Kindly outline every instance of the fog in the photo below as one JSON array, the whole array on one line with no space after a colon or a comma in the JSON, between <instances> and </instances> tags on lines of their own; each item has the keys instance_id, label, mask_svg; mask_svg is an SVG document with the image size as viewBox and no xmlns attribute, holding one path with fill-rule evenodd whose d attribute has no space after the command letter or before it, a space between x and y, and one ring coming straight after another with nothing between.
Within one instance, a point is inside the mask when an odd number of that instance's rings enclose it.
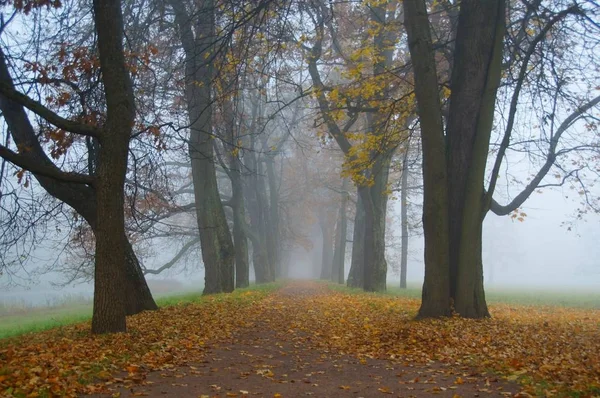
<instances>
[{"instance_id":1,"label":"fog","mask_svg":"<svg viewBox=\"0 0 600 398\"><path fill-rule=\"evenodd\" d=\"M202 159L209 160L214 192L203 203L219 203L205 214L218 215L231 236L240 228L249 247L250 281L257 280L266 257L281 278L320 279L323 261L332 262L322 247L332 248L342 201L347 222L344 274L347 279L352 258L353 228L358 199L356 186L369 185L381 153L389 154L389 181L382 181L381 196L391 195L387 205L386 253L388 286L400 285L402 202L398 199L401 176L410 173L409 217L407 281L411 287L422 286L424 274L422 215L422 143L414 97L413 71L409 70L410 53L404 28L393 31L394 48L385 68L395 71L381 80L370 61L357 67L356 60L389 52L385 47L365 50L374 33L367 30L363 39L356 41L355 32L371 23L368 10L343 4L330 4L332 10L314 9L302 2L290 8L288 20L274 23L265 42L249 36L223 46L228 60L210 59L216 65L239 62L229 72L219 69L212 82L199 82L186 75L176 20L169 14L154 15L134 2L124 25L128 54L137 54L145 61L131 70L138 113L131 136L129 166L125 188L126 233L154 296L203 290L204 274L199 233L214 226L198 226L198 202L205 190L195 189L189 153L198 150L190 144L194 119L185 106L184 86L216 85L206 106L213 118L206 134L215 144ZM531 73L524 79L517 112L509 115L516 82L505 76L497 95L486 176L488 180L508 119L515 117L510 148L504 157L494 198L502 204L515 197L540 168L556 138L553 166L540 184L557 177L563 186L536 191L517 211L524 217L497 216L488 211L483 228L483 265L485 286L504 288L593 289L600 285L600 217L575 191L598 199L598 132L595 102L586 114L576 114L579 106L597 95L597 54L584 27L565 21L575 38L540 46L539 65L521 65L523 57L515 51L503 73L508 75L523 67ZM87 301L93 296L94 233L87 223L41 188L34 175L3 159L0 175L0 261L0 302L7 305L50 306L71 300ZM38 100L68 118L79 117L85 107L73 100L73 82L44 99L46 88L38 79L38 72L77 70L72 79L86 89L76 94L89 95L90 109L102 116L107 108L91 62L80 62L95 45L92 13L78 2L69 2L60 10L34 10L35 21L17 13L3 29L0 44L7 55L6 71L17 87L40 92ZM58 169L94 176L99 158L93 143L80 138L62 141L51 132L40 146L41 156ZM16 151L17 147L8 118L1 117L0 142ZM49 129L48 122L27 109L36 138ZM508 42L527 39L541 24L537 19L529 31L507 33ZM168 24L141 28L134 19L145 17L149 21L167 18ZM442 14L438 28L440 39L452 36ZM556 137L556 128L575 114L565 135ZM391 109L389 126L371 121ZM530 18L529 13L514 7L510 18ZM65 48L71 34L78 37L80 48ZM395 6L385 18L401 21L400 12ZM440 78L449 79L449 65L439 65ZM315 36L318 13L325 33ZM311 69L306 66L318 49L320 56ZM560 76L548 77L544 69L561 70ZM241 47L249 52L246 59L236 60ZM564 54L563 48L577 49L578 57ZM569 186L575 181L586 187L574 190ZM33 28L39 30L39 39L28 35ZM350 57L339 55L341 44ZM590 170L587 176L576 174L583 169ZM437 82L446 89L448 80ZM362 111L363 103L374 103ZM334 121L325 123L325 114Z\"/></svg>"},{"instance_id":2,"label":"fog","mask_svg":"<svg viewBox=\"0 0 600 398\"><path fill-rule=\"evenodd\" d=\"M573 223L570 230L564 223L571 221L577 207L574 201L563 197L569 193L554 188L532 196L523 210L528 214L524 222L489 214L484 223L484 278L486 287L503 288L564 290L577 291L597 288L600 284L600 247L597 243L600 238L600 220L595 216ZM35 278L29 278L21 271L21 286L11 286L11 280L5 276L0 277L3 288L0 292L0 303L5 305L28 306L52 306L68 301L92 300L93 284L81 282L62 286L64 279L61 274L50 272ZM194 291L201 292L204 275L202 266L182 271L177 268L167 271L163 275L147 277L152 293L159 296ZM289 279L318 279L320 271L321 239L318 229L314 227L312 239L313 248L309 251L301 247L294 247L290 256ZM409 246L408 281L410 286L421 286L424 276L423 253L423 240L417 230L415 236L411 236ZM396 248L389 248L388 255L388 286L399 286L399 278ZM174 251L162 253L147 264L151 268L158 267L174 255ZM39 248L34 256L41 262L54 261L51 251ZM351 245L347 249L345 272L347 277L351 254ZM390 204L390 211L396 214L399 210L399 203L393 200ZM27 265L33 269L37 265L32 262ZM349 232L348 240L353 239Z\"/></svg>"}]
</instances>

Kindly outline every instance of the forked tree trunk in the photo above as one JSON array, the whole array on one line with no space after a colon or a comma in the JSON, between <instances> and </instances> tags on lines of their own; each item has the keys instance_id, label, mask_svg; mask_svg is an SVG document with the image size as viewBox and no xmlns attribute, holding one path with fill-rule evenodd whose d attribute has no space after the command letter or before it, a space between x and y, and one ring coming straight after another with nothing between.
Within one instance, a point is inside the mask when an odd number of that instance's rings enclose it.
<instances>
[{"instance_id":1,"label":"forked tree trunk","mask_svg":"<svg viewBox=\"0 0 600 398\"><path fill-rule=\"evenodd\" d=\"M471 0L462 2L457 31L452 79L452 95L448 125L448 147L450 234L450 289L456 312L465 317L478 318L489 316L484 294L482 254L482 223L487 210L484 206L484 179L494 114L497 89L500 83L503 43L505 28L505 1L501 0L482 2Z\"/></svg>"},{"instance_id":2,"label":"forked tree trunk","mask_svg":"<svg viewBox=\"0 0 600 398\"><path fill-rule=\"evenodd\" d=\"M96 188L97 198L97 225L96 232L94 305L92 323L92 333L122 332L126 330L125 305L125 274L124 270L126 246L124 236L125 223L124 216L124 187L130 138L135 114L135 108L132 85L125 63L122 43L123 35L123 24L121 12L121 2L117 0L95 0L93 4L95 24L98 36L98 48L107 105L107 120L100 149Z\"/></svg>"},{"instance_id":3,"label":"forked tree trunk","mask_svg":"<svg viewBox=\"0 0 600 398\"><path fill-rule=\"evenodd\" d=\"M483 270L481 258L482 226L485 213L483 185L493 119L496 93L500 81L506 5L504 0L463 0L460 11L454 56L447 138L448 143L445 147L433 52L425 1L404 1L409 45L415 69L415 86L423 139L425 258L426 272L420 316L448 315L449 300L453 299L456 312L465 317L479 318L489 316L483 290ZM445 152L448 162L443 162Z\"/></svg>"}]
</instances>

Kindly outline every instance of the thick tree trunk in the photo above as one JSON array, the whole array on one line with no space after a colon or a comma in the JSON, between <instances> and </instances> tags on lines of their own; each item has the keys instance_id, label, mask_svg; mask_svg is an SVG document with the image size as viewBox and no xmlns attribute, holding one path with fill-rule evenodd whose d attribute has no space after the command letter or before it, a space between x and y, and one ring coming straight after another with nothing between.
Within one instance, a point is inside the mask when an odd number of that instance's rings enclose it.
<instances>
[{"instance_id":1,"label":"thick tree trunk","mask_svg":"<svg viewBox=\"0 0 600 398\"><path fill-rule=\"evenodd\" d=\"M96 234L97 218L97 200L93 189L85 185L63 182L39 175L34 174L36 179L48 194L72 207L90 226ZM11 135L18 146L31 148L22 154L47 167L54 168L56 167L46 155L41 147L28 117L21 105L7 100L4 96L0 96L0 108L6 122L10 128ZM126 239L126 259L124 266L127 277L126 284L126 315L132 315L145 310L153 310L158 309L147 284L137 258L127 238ZM7 82L12 85L12 80L4 56L0 48L0 80Z\"/></svg>"},{"instance_id":2,"label":"thick tree trunk","mask_svg":"<svg viewBox=\"0 0 600 398\"><path fill-rule=\"evenodd\" d=\"M127 159L127 151L123 152L121 147L124 140L106 140L111 143L102 145L100 152L100 162L97 175L98 181L96 189L98 201L97 212L98 223L95 232L96 243L95 256L94 293L92 328L92 333L126 332L125 289L125 274L124 269L121 265L125 263L125 241L123 233L124 227L124 217L123 213L124 195L123 188ZM117 135L120 131L112 130L112 136Z\"/></svg>"},{"instance_id":3,"label":"thick tree trunk","mask_svg":"<svg viewBox=\"0 0 600 398\"><path fill-rule=\"evenodd\" d=\"M365 258L364 254L365 216L361 196L357 195L356 211L355 212L353 236L352 249L351 266L347 282L348 287L357 288L364 288L364 266Z\"/></svg>"},{"instance_id":4,"label":"thick tree trunk","mask_svg":"<svg viewBox=\"0 0 600 398\"><path fill-rule=\"evenodd\" d=\"M451 314L449 272L449 234L447 177L444 129L437 82L437 76L426 4L425 1L403 1L408 42L414 69L415 91L418 104L418 113L421 127L423 158L423 183L424 187L423 214L423 223L425 243L425 278L423 286L422 301L418 316L425 317L447 316Z\"/></svg>"},{"instance_id":5,"label":"thick tree trunk","mask_svg":"<svg viewBox=\"0 0 600 398\"><path fill-rule=\"evenodd\" d=\"M92 333L122 332L126 330L125 305L125 274L124 270L126 246L124 236L125 223L124 216L124 187L131 130L135 115L135 108L132 85L125 63L122 44L123 34L123 24L121 12L121 2L117 0L94 0L94 10L95 24L98 35L98 44L107 108L107 120L100 149L96 188L97 200L97 217L95 263L95 283Z\"/></svg>"},{"instance_id":6,"label":"thick tree trunk","mask_svg":"<svg viewBox=\"0 0 600 398\"><path fill-rule=\"evenodd\" d=\"M505 27L505 0L492 0L484 2L465 0L461 5L455 49L455 57L451 84L452 94L448 124L448 149L450 233L450 293L453 298L456 312L465 317L477 318L489 316L483 288L482 241L482 225L485 214L484 203L484 179L495 106L496 93L500 82L503 42Z\"/></svg>"},{"instance_id":7,"label":"thick tree trunk","mask_svg":"<svg viewBox=\"0 0 600 398\"><path fill-rule=\"evenodd\" d=\"M205 0L199 3L199 11L190 17L181 2L173 0L169 1L175 12L175 21L178 25L180 37L185 53L185 89L190 125L190 136L188 144L188 150L191 161L197 219L202 251L202 256L205 268L205 281L204 294L234 291L235 286L234 271L235 254L231 235L218 189L214 160L212 110L212 97L211 93L214 74L213 59L216 55L214 51L216 46L215 19L215 0ZM193 18L194 22L195 32L192 26Z\"/></svg>"},{"instance_id":8,"label":"thick tree trunk","mask_svg":"<svg viewBox=\"0 0 600 398\"><path fill-rule=\"evenodd\" d=\"M483 185L493 119L496 93L500 80L503 42L505 26L505 0L463 0L460 10L454 56L446 148L444 142L440 103L438 95L434 58L425 1L404 1L409 46L415 69L415 90L418 102L423 141L425 258L426 272L421 316L447 315L447 299L453 299L456 312L463 316L476 318L489 316L485 301L481 258L482 224L485 213ZM446 165L442 164L444 150L447 156Z\"/></svg>"},{"instance_id":9,"label":"thick tree trunk","mask_svg":"<svg viewBox=\"0 0 600 398\"><path fill-rule=\"evenodd\" d=\"M349 183L347 178L343 180L342 187L341 202L338 214L336 226L335 243L333 259L332 274L331 280L336 283L343 284L345 275L345 260L347 233L347 207Z\"/></svg>"},{"instance_id":10,"label":"thick tree trunk","mask_svg":"<svg viewBox=\"0 0 600 398\"><path fill-rule=\"evenodd\" d=\"M213 161L212 142L205 137L205 133L192 130L190 137L190 155L192 163L192 175L194 183L194 189L196 208L202 251L202 256L205 269L205 281L204 294L209 294L223 292L230 292L234 290L234 260L235 256L234 249L218 189L216 178L216 173Z\"/></svg>"},{"instance_id":11,"label":"thick tree trunk","mask_svg":"<svg viewBox=\"0 0 600 398\"><path fill-rule=\"evenodd\" d=\"M402 168L401 185L401 193L400 197L401 207L401 254L400 277L400 288L407 288L407 273L408 251L408 208L408 147L403 160Z\"/></svg>"}]
</instances>

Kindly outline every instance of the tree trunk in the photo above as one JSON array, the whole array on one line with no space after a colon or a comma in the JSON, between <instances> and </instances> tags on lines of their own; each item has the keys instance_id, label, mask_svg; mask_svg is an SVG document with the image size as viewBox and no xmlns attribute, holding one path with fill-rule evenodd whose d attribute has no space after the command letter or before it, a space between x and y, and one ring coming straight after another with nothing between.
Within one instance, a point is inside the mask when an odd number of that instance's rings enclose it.
<instances>
[{"instance_id":1,"label":"tree trunk","mask_svg":"<svg viewBox=\"0 0 600 398\"><path fill-rule=\"evenodd\" d=\"M347 178L343 180L342 186L341 203L337 218L335 240L335 244L331 280L336 283L343 284L345 275L345 260L347 228L347 207L349 182Z\"/></svg>"},{"instance_id":2,"label":"tree trunk","mask_svg":"<svg viewBox=\"0 0 600 398\"><path fill-rule=\"evenodd\" d=\"M321 269L320 280L330 280L332 276L333 256L333 247L334 243L333 236L333 226L332 228L333 221L327 211L319 211L319 223L322 234L322 246Z\"/></svg>"},{"instance_id":3,"label":"tree trunk","mask_svg":"<svg viewBox=\"0 0 600 398\"><path fill-rule=\"evenodd\" d=\"M269 262L270 258L267 246L267 232L265 220L265 194L261 192L261 188L264 188L264 184L260 184L260 175L259 164L256 159L256 154L253 152L254 148L254 140L252 136L249 144L250 152L244 158L246 168L252 173L244 186L244 190L246 197L246 203L250 219L250 227L252 232L247 235L251 237L253 253L253 263L255 271L256 283L265 283L272 282L274 279L271 272L272 268Z\"/></svg>"},{"instance_id":4,"label":"tree trunk","mask_svg":"<svg viewBox=\"0 0 600 398\"><path fill-rule=\"evenodd\" d=\"M352 249L351 266L347 282L347 286L354 288L364 288L364 266L365 258L364 254L365 216L361 196L357 195L356 211L355 214L353 236Z\"/></svg>"},{"instance_id":5,"label":"tree trunk","mask_svg":"<svg viewBox=\"0 0 600 398\"><path fill-rule=\"evenodd\" d=\"M454 308L461 316L477 318L489 316L484 294L481 254L482 246L482 224L485 214L483 183L493 120L496 93L500 80L503 42L505 26L505 0L492 0L483 2L476 0L463 0L460 9L452 72L450 106L447 135L447 146L445 145L434 58L425 1L404 1L409 45L415 71L415 88L422 131L424 180L424 217L426 274L420 316L448 315L449 300L454 300ZM448 161L443 162L445 152Z\"/></svg>"},{"instance_id":6,"label":"tree trunk","mask_svg":"<svg viewBox=\"0 0 600 398\"><path fill-rule=\"evenodd\" d=\"M247 237L244 230L245 218L244 200L240 178L239 174L239 170L234 170L238 175L235 182L232 179L232 194L233 216L233 227L235 258L235 268L236 288L243 288L249 286L249 269L248 246Z\"/></svg>"},{"instance_id":7,"label":"tree trunk","mask_svg":"<svg viewBox=\"0 0 600 398\"><path fill-rule=\"evenodd\" d=\"M272 156L268 156L265 161L268 181L269 193L269 222L270 233L272 237L273 251L273 259L274 277L277 278L281 276L281 247L280 230L279 207L279 199L278 184L275 171L274 170L274 160Z\"/></svg>"},{"instance_id":8,"label":"tree trunk","mask_svg":"<svg viewBox=\"0 0 600 398\"><path fill-rule=\"evenodd\" d=\"M408 147L406 150L402 165L401 188L401 195L400 199L401 205L401 254L400 277L400 288L407 288L407 273L408 251L408 183Z\"/></svg>"},{"instance_id":9,"label":"tree trunk","mask_svg":"<svg viewBox=\"0 0 600 398\"><path fill-rule=\"evenodd\" d=\"M194 14L195 33L192 27L192 19L181 2L174 0L169 1L175 12L175 21L178 25L180 37L185 53L185 89L190 125L190 136L188 144L188 151L191 161L197 219L201 244L202 256L205 268L205 281L204 294L208 294L233 291L235 286L234 271L234 262L235 256L233 243L218 188L214 160L212 110L212 86L214 75L213 59L216 55L215 10L214 0L205 0L200 2L198 12Z\"/></svg>"},{"instance_id":10,"label":"tree trunk","mask_svg":"<svg viewBox=\"0 0 600 398\"><path fill-rule=\"evenodd\" d=\"M97 203L96 192L91 188L85 185L62 182L33 173L36 179L48 194L72 207L77 213L85 219L95 234L97 227ZM22 154L47 167L54 168L56 167L44 152L37 139L36 134L22 105L9 101L4 97L0 95L0 109L9 128L12 137L16 145L31 149ZM126 284L126 315L132 315L145 310L156 310L157 306L153 299L136 256L130 243L126 237L126 259L124 266L127 277ZM0 80L12 85L12 78L9 73L4 55L0 48Z\"/></svg>"},{"instance_id":11,"label":"tree trunk","mask_svg":"<svg viewBox=\"0 0 600 398\"><path fill-rule=\"evenodd\" d=\"M369 195L372 208L372 221L368 220L368 212L365 213L366 217L366 224L372 222L372 229L366 229L365 240L365 247L367 247L367 242L372 238L372 253L366 257L365 264L368 270L369 276L365 276L365 284L364 289L367 291L386 291L387 264L385 254L385 238L388 195L387 190L390 163L392 154L391 150L378 155L378 158L373 166L373 186L364 189L365 193Z\"/></svg>"},{"instance_id":12,"label":"tree trunk","mask_svg":"<svg viewBox=\"0 0 600 398\"><path fill-rule=\"evenodd\" d=\"M93 5L103 83L107 105L107 120L100 149L96 188L97 198L97 218L95 264L95 283L92 333L122 332L126 330L125 305L125 274L124 270L126 246L124 236L125 225L124 214L124 187L131 130L135 116L135 106L131 81L126 67L122 44L123 34L123 24L121 12L121 2L117 0L95 0Z\"/></svg>"},{"instance_id":13,"label":"tree trunk","mask_svg":"<svg viewBox=\"0 0 600 398\"><path fill-rule=\"evenodd\" d=\"M154 310L158 309L147 284L142 270L139 263L132 246L127 237L124 237L126 258L125 265L125 307L126 315L133 315L141 312L145 310Z\"/></svg>"},{"instance_id":14,"label":"tree trunk","mask_svg":"<svg viewBox=\"0 0 600 398\"><path fill-rule=\"evenodd\" d=\"M414 71L415 90L418 106L417 111L420 121L422 139L424 196L423 203L423 223L425 246L425 276L422 295L422 302L419 312L419 317L447 316L451 314L449 274L449 226L446 158L444 130L437 81L437 76L426 4L425 1L404 1L405 24Z\"/></svg>"},{"instance_id":15,"label":"tree trunk","mask_svg":"<svg viewBox=\"0 0 600 398\"><path fill-rule=\"evenodd\" d=\"M274 233L271 217L271 209L267 193L267 183L264 176L264 171L262 167L262 163L257 163L258 168L256 191L262 220L261 227L261 233L264 237L264 241L266 245L266 250L268 258L268 282L271 282L275 280L277 266L276 261L276 250L277 240Z\"/></svg>"},{"instance_id":16,"label":"tree trunk","mask_svg":"<svg viewBox=\"0 0 600 398\"><path fill-rule=\"evenodd\" d=\"M493 122L496 94L500 81L505 19L505 0L486 1L466 0L462 3L459 18L451 85L452 93L448 124L448 167L450 227L450 293L453 298L456 312L465 317L478 318L489 316L483 288L482 241L482 225L486 210L483 203L485 171Z\"/></svg>"},{"instance_id":17,"label":"tree trunk","mask_svg":"<svg viewBox=\"0 0 600 398\"><path fill-rule=\"evenodd\" d=\"M239 132L236 126L235 119L236 115L232 100L225 99L223 112L227 127L227 140L229 145L226 149L229 166L228 176L230 177L232 190L231 205L233 213L233 235L235 255L235 288L244 288L249 286L249 263L248 240L245 230L245 209L242 176L241 171L242 167L239 155L240 149L238 146L239 138Z\"/></svg>"}]
</instances>

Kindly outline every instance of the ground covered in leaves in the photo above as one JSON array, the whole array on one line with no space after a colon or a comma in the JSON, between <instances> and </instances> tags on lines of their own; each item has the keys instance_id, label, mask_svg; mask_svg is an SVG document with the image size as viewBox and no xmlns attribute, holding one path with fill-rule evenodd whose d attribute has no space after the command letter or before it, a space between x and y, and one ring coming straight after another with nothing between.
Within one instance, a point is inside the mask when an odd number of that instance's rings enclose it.
<instances>
[{"instance_id":1,"label":"ground covered in leaves","mask_svg":"<svg viewBox=\"0 0 600 398\"><path fill-rule=\"evenodd\" d=\"M492 319L480 320L451 319L414 321L419 301L389 296L333 291L324 284L312 282L294 282L277 289L250 290L204 298L197 303L162 308L158 311L139 314L128 319L129 333L98 337L90 336L88 323L0 341L0 394L8 396L75 396L79 395L215 397L273 396L280 397L313 396L317 397L424 396L593 396L600 396L600 311L549 307L491 306Z\"/></svg>"}]
</instances>

